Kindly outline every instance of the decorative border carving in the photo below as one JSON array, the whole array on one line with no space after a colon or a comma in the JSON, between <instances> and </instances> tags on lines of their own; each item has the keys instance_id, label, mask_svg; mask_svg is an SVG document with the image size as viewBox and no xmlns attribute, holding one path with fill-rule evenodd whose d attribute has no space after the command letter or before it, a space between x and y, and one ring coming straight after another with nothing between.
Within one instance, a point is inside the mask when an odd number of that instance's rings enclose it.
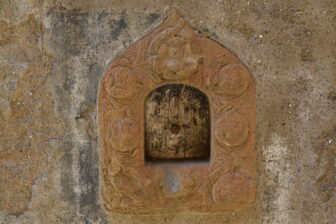
<instances>
[{"instance_id":1,"label":"decorative border carving","mask_svg":"<svg viewBox=\"0 0 336 224\"><path fill-rule=\"evenodd\" d=\"M255 150L255 88L251 74L238 58L226 49L210 39L198 35L190 28L182 17L173 9L165 22L150 34L129 48L118 58L114 61L106 73L100 85L99 100L99 127L102 177L101 186L102 199L107 210L120 213L139 213L144 214L180 212L213 213L234 210L239 210L251 206L255 198L256 185ZM209 163L196 163L188 162L188 164L166 163L158 164L144 163L144 105L146 97L152 90L170 83L179 83L189 85L197 88L204 92L209 98L211 114L211 159Z\"/></svg>"}]
</instances>

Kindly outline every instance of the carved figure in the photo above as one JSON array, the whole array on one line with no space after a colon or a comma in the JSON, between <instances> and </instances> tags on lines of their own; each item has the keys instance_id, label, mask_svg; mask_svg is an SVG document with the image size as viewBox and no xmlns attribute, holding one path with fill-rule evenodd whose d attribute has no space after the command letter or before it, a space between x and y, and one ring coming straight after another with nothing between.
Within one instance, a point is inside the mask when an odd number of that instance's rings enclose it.
<instances>
[{"instance_id":1,"label":"carved figure","mask_svg":"<svg viewBox=\"0 0 336 224\"><path fill-rule=\"evenodd\" d=\"M130 151L134 150L138 143L139 129L137 124L132 118L128 117L124 117L117 120L113 123L112 122L111 131L111 141L110 141L113 148L119 151Z\"/></svg>"},{"instance_id":2,"label":"carved figure","mask_svg":"<svg viewBox=\"0 0 336 224\"><path fill-rule=\"evenodd\" d=\"M139 94L140 83L138 82L137 81L135 76L130 68L123 66L116 66L118 67L113 67L109 72L109 77L106 82L107 86L107 92L111 98L112 99L120 104L127 104Z\"/></svg>"},{"instance_id":3,"label":"carved figure","mask_svg":"<svg viewBox=\"0 0 336 224\"><path fill-rule=\"evenodd\" d=\"M156 56L152 61L152 68L161 78L169 80L177 80L184 79L196 73L201 60L200 56L196 54L195 49L192 48L191 42L194 35L191 30L188 29L184 20L178 17L176 24L172 27L167 28L169 29L164 30L155 36L152 41L149 48L149 53Z\"/></svg>"}]
</instances>

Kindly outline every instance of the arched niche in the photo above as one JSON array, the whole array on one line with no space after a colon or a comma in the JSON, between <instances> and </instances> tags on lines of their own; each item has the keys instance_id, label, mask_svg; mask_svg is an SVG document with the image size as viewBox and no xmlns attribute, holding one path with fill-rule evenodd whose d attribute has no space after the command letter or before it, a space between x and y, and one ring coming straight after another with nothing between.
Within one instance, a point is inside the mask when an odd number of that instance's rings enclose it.
<instances>
[{"instance_id":1,"label":"arched niche","mask_svg":"<svg viewBox=\"0 0 336 224\"><path fill-rule=\"evenodd\" d=\"M145 158L146 162L165 161L209 161L210 155L210 107L208 97L200 90L191 86L182 84L168 84L155 89L147 96L145 103Z\"/></svg>"}]
</instances>

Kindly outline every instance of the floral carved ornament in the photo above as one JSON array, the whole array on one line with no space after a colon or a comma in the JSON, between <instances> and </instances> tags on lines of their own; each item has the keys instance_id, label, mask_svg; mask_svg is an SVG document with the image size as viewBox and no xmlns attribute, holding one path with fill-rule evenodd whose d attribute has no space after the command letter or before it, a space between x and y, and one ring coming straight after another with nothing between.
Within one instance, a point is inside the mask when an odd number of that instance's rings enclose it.
<instances>
[{"instance_id":1,"label":"floral carved ornament","mask_svg":"<svg viewBox=\"0 0 336 224\"><path fill-rule=\"evenodd\" d=\"M180 212L211 213L244 209L251 206L255 200L256 184L255 123L255 88L251 74L235 55L214 41L195 33L175 10L171 10L167 19L149 35L145 37L129 48L110 65L100 85L99 98L99 127L101 162L101 195L105 208L110 211L120 213L137 213L144 214ZM211 118L211 153L209 162L180 164L174 163L151 164L144 160L144 129L145 123L144 114L146 98L150 92L164 85L177 83L197 88L208 96L210 104Z\"/></svg>"}]
</instances>

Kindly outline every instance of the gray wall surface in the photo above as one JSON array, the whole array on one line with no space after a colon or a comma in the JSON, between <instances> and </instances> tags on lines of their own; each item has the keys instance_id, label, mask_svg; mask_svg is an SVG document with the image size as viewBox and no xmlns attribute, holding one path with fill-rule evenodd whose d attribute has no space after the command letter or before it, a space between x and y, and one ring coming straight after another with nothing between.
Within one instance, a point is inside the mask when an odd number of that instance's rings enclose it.
<instances>
[{"instance_id":1,"label":"gray wall surface","mask_svg":"<svg viewBox=\"0 0 336 224\"><path fill-rule=\"evenodd\" d=\"M0 0L0 213L0 223L50 224L55 223L216 223L329 224L336 222L336 173L336 0L275 1L269 0L215 0L211 1L183 0L123 0L98 0L94 1L72 0ZM101 203L99 187L99 156L97 122L97 91L104 72L115 57L159 25L165 18L172 6L202 35L207 36L231 50L250 70L255 80L257 93L257 162L258 184L256 205L248 211L212 215L182 214L143 216L112 214L105 211Z\"/></svg>"}]
</instances>

